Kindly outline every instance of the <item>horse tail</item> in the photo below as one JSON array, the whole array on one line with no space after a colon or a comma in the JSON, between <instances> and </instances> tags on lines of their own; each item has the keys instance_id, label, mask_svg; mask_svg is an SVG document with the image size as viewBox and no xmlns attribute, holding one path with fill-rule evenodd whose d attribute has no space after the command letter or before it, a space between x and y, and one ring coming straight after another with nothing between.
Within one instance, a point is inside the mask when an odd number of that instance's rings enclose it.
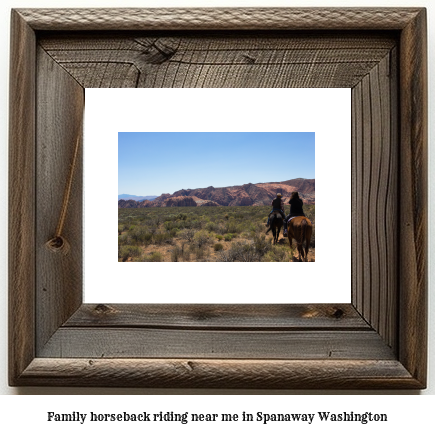
<instances>
[{"instance_id":1,"label":"horse tail","mask_svg":"<svg viewBox=\"0 0 435 434\"><path fill-rule=\"evenodd\" d=\"M306 219L303 219L301 223L301 244L303 243L306 238L306 235L307 223Z\"/></svg>"}]
</instances>

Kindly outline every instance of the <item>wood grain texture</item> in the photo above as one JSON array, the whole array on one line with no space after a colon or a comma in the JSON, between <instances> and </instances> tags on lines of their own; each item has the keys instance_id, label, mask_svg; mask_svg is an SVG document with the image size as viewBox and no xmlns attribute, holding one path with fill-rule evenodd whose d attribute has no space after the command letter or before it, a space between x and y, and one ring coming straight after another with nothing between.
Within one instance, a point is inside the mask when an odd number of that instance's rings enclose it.
<instances>
[{"instance_id":1,"label":"wood grain texture","mask_svg":"<svg viewBox=\"0 0 435 434\"><path fill-rule=\"evenodd\" d=\"M194 388L203 387L207 388L270 389L353 389L358 388L381 389L385 388L400 389L417 389L422 386L406 370L399 362L387 360L351 360L347 361L327 360L318 361L314 360L292 361L272 360L266 363L262 360L153 359L46 359L37 358L33 360L18 382L26 385L83 386L118 387L153 387L166 388L171 387Z\"/></svg>"},{"instance_id":2,"label":"wood grain texture","mask_svg":"<svg viewBox=\"0 0 435 434\"><path fill-rule=\"evenodd\" d=\"M15 385L56 385L138 387L329 388L424 388L426 383L427 265L427 133L426 18L424 9L313 9L103 10L22 10L13 13L12 73L17 73L11 81L11 182L16 183L10 195L11 217L10 356L10 384ZM51 258L41 246L54 230L74 142L83 109L83 87L352 87L352 306L318 305L285 306L125 305L81 305L81 183L74 185L72 210L65 228L72 243L71 256ZM17 203L22 194L30 201ZM29 249L20 250L29 241ZM38 137L33 131L38 123Z\"/></svg>"},{"instance_id":3,"label":"wood grain texture","mask_svg":"<svg viewBox=\"0 0 435 434\"><path fill-rule=\"evenodd\" d=\"M141 328L111 328L109 333L105 328L92 326L76 328L72 327L58 329L39 353L39 357L58 358L62 357L97 358L130 358L134 357L145 358L180 358L247 359L279 359L298 360L317 359L326 360L332 358L342 360L348 359L367 360L395 360L394 354L375 330L350 331L344 330L292 330L288 331L266 330L258 330L248 331L235 328L228 330L213 330Z\"/></svg>"},{"instance_id":4,"label":"wood grain texture","mask_svg":"<svg viewBox=\"0 0 435 434\"><path fill-rule=\"evenodd\" d=\"M351 106L352 114L351 138L352 148L351 159L352 169L351 173L352 191L352 210L351 215L352 223L351 228L352 234L351 251L352 259L352 304L361 311L363 303L363 263L359 256L363 249L362 213L357 211L362 209L363 195L357 193L362 183L363 146L357 145L362 143L362 131L363 127L362 106L362 87L359 82L352 90Z\"/></svg>"},{"instance_id":5,"label":"wood grain texture","mask_svg":"<svg viewBox=\"0 0 435 434\"><path fill-rule=\"evenodd\" d=\"M11 381L20 374L35 356L35 344L34 340L35 326L35 297L34 290L35 268L35 138L35 83L33 79L35 75L35 37L33 32L17 13L13 12L11 18L10 96L9 143L10 147L9 162L9 377Z\"/></svg>"},{"instance_id":6,"label":"wood grain texture","mask_svg":"<svg viewBox=\"0 0 435 434\"><path fill-rule=\"evenodd\" d=\"M354 33L339 34L321 33L281 35L277 33L265 35L227 33L224 38L219 34L200 37L153 35L145 38L142 34L133 34L126 38L113 35L109 37L88 35L77 39L71 34L56 38L42 37L39 42L49 55L85 87L204 88L271 88L292 87L296 88L319 87L353 87L381 61L397 43L396 38L378 34L362 37Z\"/></svg>"},{"instance_id":7,"label":"wood grain texture","mask_svg":"<svg viewBox=\"0 0 435 434\"><path fill-rule=\"evenodd\" d=\"M366 320L385 340L391 347L397 349L397 329L398 315L395 305L398 295L397 277L398 269L397 239L398 235L398 193L399 149L397 145L398 110L396 106L392 106L391 101L397 101L398 84L396 72L391 72L391 63L397 65L395 47L352 89L353 111L352 137L353 143L352 166L353 170L352 189L352 243L353 267L356 272L353 277L353 301L356 308Z\"/></svg>"},{"instance_id":8,"label":"wood grain texture","mask_svg":"<svg viewBox=\"0 0 435 434\"><path fill-rule=\"evenodd\" d=\"M88 327L93 325L100 327L133 327L167 329L204 330L263 330L267 331L312 330L370 330L371 328L355 309L352 305L315 304L305 305L268 305L258 304L252 305L184 304L180 305L172 304L84 304L65 322L64 327Z\"/></svg>"},{"instance_id":9,"label":"wood grain texture","mask_svg":"<svg viewBox=\"0 0 435 434\"><path fill-rule=\"evenodd\" d=\"M68 254L56 253L46 248L45 243L54 236L61 211L65 189L72 161L76 139L82 136L82 122L84 106L84 89L40 48L37 50L37 116L36 203L36 260L38 265L36 275L36 283L37 353L41 349L50 337L72 314L80 306L82 299L82 219L83 211L82 196L83 186L82 153L79 154L79 163L75 168L63 235L70 247Z\"/></svg>"},{"instance_id":10,"label":"wood grain texture","mask_svg":"<svg viewBox=\"0 0 435 434\"><path fill-rule=\"evenodd\" d=\"M400 213L398 209L398 201L394 194L389 194L390 190L399 193L399 172L400 152L395 152L399 138L399 109L398 105L399 93L398 48L394 47L390 53L389 61L381 65L384 70L380 75L380 86L390 86L390 93L383 94L381 100L381 119L384 137L386 144L382 148L383 153L389 154L389 159L384 155L382 170L383 179L387 186L386 191L382 193L382 199L379 203L380 209L383 209L385 218L380 227L381 233L385 234L383 241L389 240L384 245L386 266L389 272L385 275L381 275L381 282L388 290L380 292L379 303L381 307L378 331L394 349L398 351L398 335L397 331L399 318L398 308L399 292L398 274L396 270L399 256L398 225L396 216ZM384 315L383 312L392 312L392 315Z\"/></svg>"},{"instance_id":11,"label":"wood grain texture","mask_svg":"<svg viewBox=\"0 0 435 434\"><path fill-rule=\"evenodd\" d=\"M36 30L93 30L148 30L152 29L177 30L223 30L234 29L241 30L245 29L254 30L299 30L303 29L316 30L377 29L400 30L406 27L408 23L418 15L420 8L248 8L240 9L236 8L158 9L106 9L18 9L18 13Z\"/></svg>"},{"instance_id":12,"label":"wood grain texture","mask_svg":"<svg viewBox=\"0 0 435 434\"><path fill-rule=\"evenodd\" d=\"M426 382L427 330L427 200L428 183L427 174L427 46L426 12L424 9L415 20L411 21L401 34L401 49L400 60L401 64L400 85L401 90L400 103L401 114L400 123L401 166L400 189L400 263L399 273L400 291L399 358L416 378Z\"/></svg>"}]
</instances>

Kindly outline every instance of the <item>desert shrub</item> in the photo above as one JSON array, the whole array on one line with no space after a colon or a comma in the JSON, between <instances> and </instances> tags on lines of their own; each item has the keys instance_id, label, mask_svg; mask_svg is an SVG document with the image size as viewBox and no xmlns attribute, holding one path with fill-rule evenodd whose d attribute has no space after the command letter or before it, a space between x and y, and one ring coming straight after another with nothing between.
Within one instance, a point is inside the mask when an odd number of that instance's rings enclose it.
<instances>
[{"instance_id":1,"label":"desert shrub","mask_svg":"<svg viewBox=\"0 0 435 434\"><path fill-rule=\"evenodd\" d=\"M240 230L240 232L255 233L256 229L256 226L254 222L247 220L243 223L239 223L238 227Z\"/></svg>"},{"instance_id":2,"label":"desert shrub","mask_svg":"<svg viewBox=\"0 0 435 434\"><path fill-rule=\"evenodd\" d=\"M142 257L142 262L163 262L164 260L163 255L159 252L153 252L149 254Z\"/></svg>"},{"instance_id":3,"label":"desert shrub","mask_svg":"<svg viewBox=\"0 0 435 434\"><path fill-rule=\"evenodd\" d=\"M163 224L168 221L172 221L174 218L174 214L165 214L161 216L161 219Z\"/></svg>"},{"instance_id":4,"label":"desert shrub","mask_svg":"<svg viewBox=\"0 0 435 434\"><path fill-rule=\"evenodd\" d=\"M254 229L256 234L260 233L264 233L265 228L265 224L267 220L267 218L266 217L263 221L259 222L258 222L254 225Z\"/></svg>"},{"instance_id":5,"label":"desert shrub","mask_svg":"<svg viewBox=\"0 0 435 434\"><path fill-rule=\"evenodd\" d=\"M292 251L288 246L282 246L273 245L275 246L271 246L270 250L263 256L262 261L265 262L289 262L292 254L293 249Z\"/></svg>"},{"instance_id":6,"label":"desert shrub","mask_svg":"<svg viewBox=\"0 0 435 434\"><path fill-rule=\"evenodd\" d=\"M313 224L315 223L315 205L310 205L308 206L304 206L304 210L305 216L309 219L310 219Z\"/></svg>"},{"instance_id":7,"label":"desert shrub","mask_svg":"<svg viewBox=\"0 0 435 434\"><path fill-rule=\"evenodd\" d=\"M234 237L236 235L229 233L224 235L224 240L227 241L231 241Z\"/></svg>"},{"instance_id":8,"label":"desert shrub","mask_svg":"<svg viewBox=\"0 0 435 434\"><path fill-rule=\"evenodd\" d=\"M237 233L238 231L238 226L234 219L233 218L229 218L231 219L226 223L225 228L225 232L228 233Z\"/></svg>"},{"instance_id":9,"label":"desert shrub","mask_svg":"<svg viewBox=\"0 0 435 434\"><path fill-rule=\"evenodd\" d=\"M166 231L168 231L168 232L175 227L176 227L176 223L171 220L167 220L169 221L165 221L163 225Z\"/></svg>"},{"instance_id":10,"label":"desert shrub","mask_svg":"<svg viewBox=\"0 0 435 434\"><path fill-rule=\"evenodd\" d=\"M154 225L157 227L161 224L162 220L162 216L159 214L155 214L154 217Z\"/></svg>"},{"instance_id":11,"label":"desert shrub","mask_svg":"<svg viewBox=\"0 0 435 434\"><path fill-rule=\"evenodd\" d=\"M188 262L190 259L190 252L186 247L185 243L182 243L181 246L181 253L183 260L183 261Z\"/></svg>"},{"instance_id":12,"label":"desert shrub","mask_svg":"<svg viewBox=\"0 0 435 434\"><path fill-rule=\"evenodd\" d=\"M130 237L126 234L122 234L124 235L118 236L118 246L127 245L131 244Z\"/></svg>"},{"instance_id":13,"label":"desert shrub","mask_svg":"<svg viewBox=\"0 0 435 434\"><path fill-rule=\"evenodd\" d=\"M124 246L118 246L118 258L122 260L123 262L127 261L129 257L133 257L132 258L140 256L141 252L140 248L137 246L126 245Z\"/></svg>"},{"instance_id":14,"label":"desert shrub","mask_svg":"<svg viewBox=\"0 0 435 434\"><path fill-rule=\"evenodd\" d=\"M224 237L222 235L218 234L214 236L216 237L216 239L220 241L222 241Z\"/></svg>"},{"instance_id":15,"label":"desert shrub","mask_svg":"<svg viewBox=\"0 0 435 434\"><path fill-rule=\"evenodd\" d=\"M236 258L233 251L230 249L228 250L219 252L219 255L217 261L220 262L235 262L236 260Z\"/></svg>"},{"instance_id":16,"label":"desert shrub","mask_svg":"<svg viewBox=\"0 0 435 434\"><path fill-rule=\"evenodd\" d=\"M191 220L187 219L188 220L181 220L177 222L180 229L193 229L191 224Z\"/></svg>"},{"instance_id":17,"label":"desert shrub","mask_svg":"<svg viewBox=\"0 0 435 434\"><path fill-rule=\"evenodd\" d=\"M224 235L226 232L226 227L222 224L218 224L217 226L216 224L215 232L221 235Z\"/></svg>"},{"instance_id":18,"label":"desert shrub","mask_svg":"<svg viewBox=\"0 0 435 434\"><path fill-rule=\"evenodd\" d=\"M310 247L315 248L315 232L314 223L313 225L312 235L311 238L310 243Z\"/></svg>"},{"instance_id":19,"label":"desert shrub","mask_svg":"<svg viewBox=\"0 0 435 434\"><path fill-rule=\"evenodd\" d=\"M152 237L153 235L144 227L136 227L136 228L130 235L130 237L133 243L138 244L146 245L151 243Z\"/></svg>"},{"instance_id":20,"label":"desert shrub","mask_svg":"<svg viewBox=\"0 0 435 434\"><path fill-rule=\"evenodd\" d=\"M189 246L189 253L194 255L196 260L198 261L202 261L207 257L209 256L209 252L208 248L204 245L200 247L194 244L193 244Z\"/></svg>"},{"instance_id":21,"label":"desert shrub","mask_svg":"<svg viewBox=\"0 0 435 434\"><path fill-rule=\"evenodd\" d=\"M192 229L182 229L178 234L179 237L183 240L185 240L190 243L193 239L195 234L195 231Z\"/></svg>"},{"instance_id":22,"label":"desert shrub","mask_svg":"<svg viewBox=\"0 0 435 434\"><path fill-rule=\"evenodd\" d=\"M195 229L201 229L202 225L202 222L196 218L187 222L190 228ZM187 225L186 226L187 228Z\"/></svg>"},{"instance_id":23,"label":"desert shrub","mask_svg":"<svg viewBox=\"0 0 435 434\"><path fill-rule=\"evenodd\" d=\"M153 220L149 222L148 227L149 232L153 235L157 232L158 225L156 224L154 220Z\"/></svg>"},{"instance_id":24,"label":"desert shrub","mask_svg":"<svg viewBox=\"0 0 435 434\"><path fill-rule=\"evenodd\" d=\"M266 238L266 234L259 235L261 236L254 235L253 240L254 246L256 251L261 257L263 256L270 250L271 246L269 242Z\"/></svg>"},{"instance_id":25,"label":"desert shrub","mask_svg":"<svg viewBox=\"0 0 435 434\"><path fill-rule=\"evenodd\" d=\"M157 233L153 235L153 239L155 243L156 244L160 245L164 243L170 243L172 242L172 238L170 234L168 233Z\"/></svg>"},{"instance_id":26,"label":"desert shrub","mask_svg":"<svg viewBox=\"0 0 435 434\"><path fill-rule=\"evenodd\" d=\"M246 229L246 225L242 223L238 223L240 224L237 224L235 232L239 234L240 233L241 233Z\"/></svg>"},{"instance_id":27,"label":"desert shrub","mask_svg":"<svg viewBox=\"0 0 435 434\"><path fill-rule=\"evenodd\" d=\"M199 247L195 249L195 255L197 260L202 260L204 259L206 255L205 254L205 248L201 247Z\"/></svg>"},{"instance_id":28,"label":"desert shrub","mask_svg":"<svg viewBox=\"0 0 435 434\"><path fill-rule=\"evenodd\" d=\"M178 262L182 257L182 253L181 249L177 246L175 246L175 247L171 252L171 261L174 262Z\"/></svg>"},{"instance_id":29,"label":"desert shrub","mask_svg":"<svg viewBox=\"0 0 435 434\"><path fill-rule=\"evenodd\" d=\"M193 238L193 242L196 247L200 248L204 246L210 242L210 236L206 230L200 230L195 233Z\"/></svg>"},{"instance_id":30,"label":"desert shrub","mask_svg":"<svg viewBox=\"0 0 435 434\"><path fill-rule=\"evenodd\" d=\"M254 243L249 241L241 240L243 241L238 241L231 245L231 250L232 254L236 261L241 262L257 262L261 260L261 256L256 250Z\"/></svg>"},{"instance_id":31,"label":"desert shrub","mask_svg":"<svg viewBox=\"0 0 435 434\"><path fill-rule=\"evenodd\" d=\"M218 243L217 243L215 244L214 245L214 251L220 251L224 249L222 248L224 248L222 244Z\"/></svg>"},{"instance_id":32,"label":"desert shrub","mask_svg":"<svg viewBox=\"0 0 435 434\"><path fill-rule=\"evenodd\" d=\"M174 228L170 230L169 233L170 237L172 238L176 237L179 231L179 229L175 228Z\"/></svg>"},{"instance_id":33,"label":"desert shrub","mask_svg":"<svg viewBox=\"0 0 435 434\"><path fill-rule=\"evenodd\" d=\"M217 227L217 224L215 222L211 222L211 221L207 223L206 222L205 229L209 232L215 232Z\"/></svg>"}]
</instances>

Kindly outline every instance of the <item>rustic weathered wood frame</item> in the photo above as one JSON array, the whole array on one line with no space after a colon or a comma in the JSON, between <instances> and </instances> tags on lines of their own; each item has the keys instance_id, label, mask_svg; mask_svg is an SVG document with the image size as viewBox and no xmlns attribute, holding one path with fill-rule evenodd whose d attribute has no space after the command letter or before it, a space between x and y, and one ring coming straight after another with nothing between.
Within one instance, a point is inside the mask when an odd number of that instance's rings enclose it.
<instances>
[{"instance_id":1,"label":"rustic weathered wood frame","mask_svg":"<svg viewBox=\"0 0 435 434\"><path fill-rule=\"evenodd\" d=\"M371 9L315 8L311 9L151 9L103 10L25 9L12 11L10 98L9 349L9 380L11 385L151 387L261 388L292 389L424 388L426 384L427 270L427 156L426 9ZM65 235L72 246L68 255L46 251L44 244L54 231L76 137L81 128L84 103L83 87L65 65L60 66L41 44L41 39L66 33L79 36L87 32L126 34L136 31L153 31L178 35L241 31L266 35L272 32L327 32L338 35L350 32L368 35L376 32L396 38L397 44L384 63L380 62L352 88L353 121L352 200L354 207L352 233L352 304L346 305L82 305L81 232L81 181L73 184ZM376 191L375 205L368 199ZM248 63L256 60L245 56Z\"/></svg>"}]
</instances>

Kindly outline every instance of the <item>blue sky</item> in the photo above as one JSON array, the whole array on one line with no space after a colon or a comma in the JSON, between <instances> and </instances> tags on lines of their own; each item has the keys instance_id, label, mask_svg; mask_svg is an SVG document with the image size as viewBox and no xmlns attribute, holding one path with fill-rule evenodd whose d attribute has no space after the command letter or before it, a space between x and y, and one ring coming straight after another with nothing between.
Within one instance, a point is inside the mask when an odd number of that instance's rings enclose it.
<instances>
[{"instance_id":1,"label":"blue sky","mask_svg":"<svg viewBox=\"0 0 435 434\"><path fill-rule=\"evenodd\" d=\"M297 178L315 179L315 132L240 132L236 133L214 132L201 133L197 132L119 132L118 137L118 194L129 194L141 196L171 194L180 189L190 189L210 187L223 187L253 183L281 181Z\"/></svg>"}]
</instances>

